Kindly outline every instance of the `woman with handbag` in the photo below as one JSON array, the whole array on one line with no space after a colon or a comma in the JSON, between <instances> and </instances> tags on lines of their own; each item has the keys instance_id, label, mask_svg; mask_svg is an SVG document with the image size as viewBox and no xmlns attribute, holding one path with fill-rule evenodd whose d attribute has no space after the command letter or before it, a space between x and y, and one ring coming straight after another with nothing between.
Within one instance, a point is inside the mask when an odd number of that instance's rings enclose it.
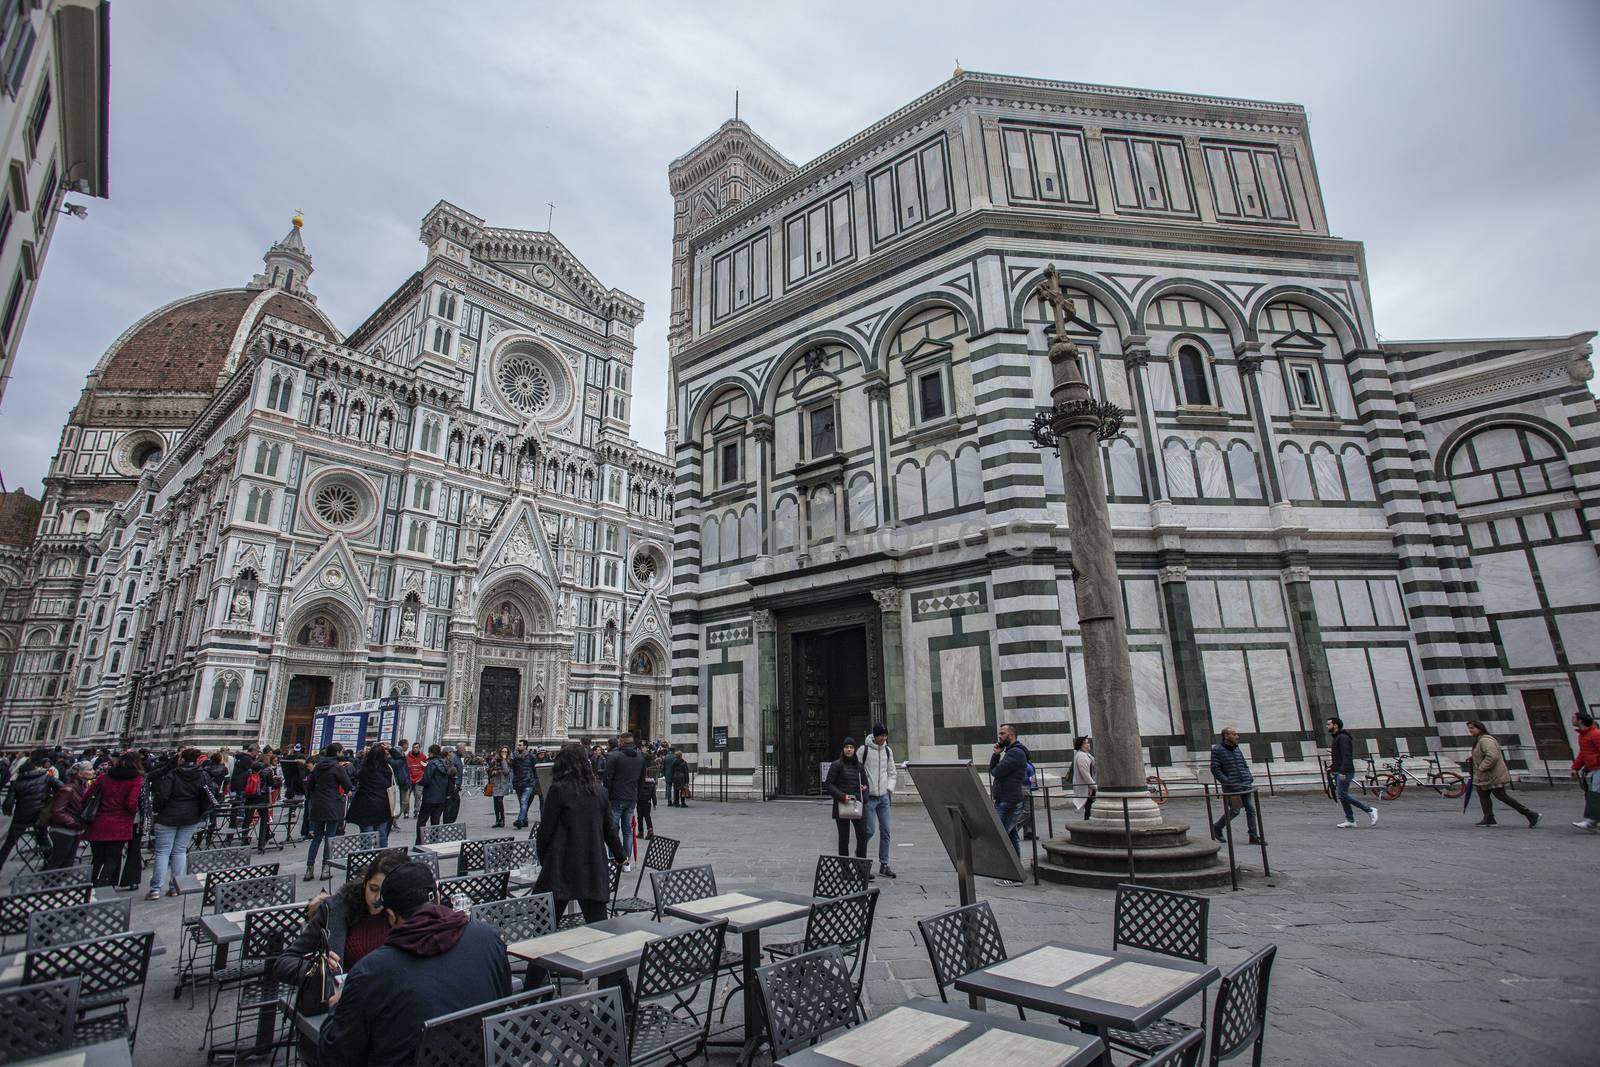
<instances>
[{"instance_id":1,"label":"woman with handbag","mask_svg":"<svg viewBox=\"0 0 1600 1067\"><path fill-rule=\"evenodd\" d=\"M142 767L136 753L130 751L122 753L110 768L94 781L85 797L85 803L93 806L93 813L80 817L86 828L82 837L90 844L92 863L91 881L96 887L117 885L120 876L124 850L134 837L134 825L144 784Z\"/></svg>"},{"instance_id":2,"label":"woman with handbag","mask_svg":"<svg viewBox=\"0 0 1600 1067\"><path fill-rule=\"evenodd\" d=\"M354 823L362 833L377 833L380 848L387 848L390 824L390 787L393 783L393 774L386 744L380 743L371 746L366 753L356 779L354 796L349 805L347 820Z\"/></svg>"},{"instance_id":3,"label":"woman with handbag","mask_svg":"<svg viewBox=\"0 0 1600 1067\"><path fill-rule=\"evenodd\" d=\"M87 798L94 772L91 763L82 760L70 768L62 785L56 790L46 814L41 816L50 834L51 847L44 869L49 870L73 866L80 838L88 821L92 821L99 804L98 798L91 803Z\"/></svg>"},{"instance_id":4,"label":"woman with handbag","mask_svg":"<svg viewBox=\"0 0 1600 1067\"><path fill-rule=\"evenodd\" d=\"M552 892L558 918L572 901L577 901L587 923L605 920L610 892L608 860L621 865L627 857L617 826L610 817L609 795L595 774L581 743L570 743L557 752L552 771L553 782L537 832L536 850L542 867L532 892ZM541 981L542 974L531 975Z\"/></svg>"},{"instance_id":5,"label":"woman with handbag","mask_svg":"<svg viewBox=\"0 0 1600 1067\"><path fill-rule=\"evenodd\" d=\"M864 816L864 778L861 764L856 755L856 746L853 738L846 737L843 743L840 756L830 764L824 788L834 797L833 811L838 837L838 855L849 856L848 846L852 826L855 840L855 857L866 858L868 838Z\"/></svg>"},{"instance_id":6,"label":"woman with handbag","mask_svg":"<svg viewBox=\"0 0 1600 1067\"><path fill-rule=\"evenodd\" d=\"M494 828L505 828L505 797L512 792L511 758L509 748L502 746L491 757L488 764L488 779L484 793L492 798L495 817Z\"/></svg>"}]
</instances>

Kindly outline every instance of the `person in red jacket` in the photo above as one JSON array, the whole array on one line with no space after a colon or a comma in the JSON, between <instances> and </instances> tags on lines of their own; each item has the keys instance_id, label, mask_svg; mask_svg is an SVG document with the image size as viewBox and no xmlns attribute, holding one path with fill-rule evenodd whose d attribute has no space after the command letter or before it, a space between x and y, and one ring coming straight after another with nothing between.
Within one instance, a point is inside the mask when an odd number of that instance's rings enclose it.
<instances>
[{"instance_id":1,"label":"person in red jacket","mask_svg":"<svg viewBox=\"0 0 1600 1067\"><path fill-rule=\"evenodd\" d=\"M1577 827L1592 832L1600 828L1600 727L1596 726L1594 717L1587 712L1579 711L1574 713L1572 721L1578 735L1578 751L1572 765L1572 775L1583 783L1585 799L1584 817L1573 824Z\"/></svg>"},{"instance_id":2,"label":"person in red jacket","mask_svg":"<svg viewBox=\"0 0 1600 1067\"><path fill-rule=\"evenodd\" d=\"M97 794L100 798L98 810L82 836L90 844L92 868L91 878L95 886L116 886L122 868L124 851L133 838L144 781L142 766L137 753L128 750L118 757L109 770L101 774L90 787L84 801Z\"/></svg>"},{"instance_id":3,"label":"person in red jacket","mask_svg":"<svg viewBox=\"0 0 1600 1067\"><path fill-rule=\"evenodd\" d=\"M420 815L422 801L421 782L427 767L428 758L423 749L423 744L419 741L413 743L410 751L406 753L405 759L411 787L408 795L415 798L416 810ZM411 811L407 809L406 814L410 815Z\"/></svg>"}]
</instances>

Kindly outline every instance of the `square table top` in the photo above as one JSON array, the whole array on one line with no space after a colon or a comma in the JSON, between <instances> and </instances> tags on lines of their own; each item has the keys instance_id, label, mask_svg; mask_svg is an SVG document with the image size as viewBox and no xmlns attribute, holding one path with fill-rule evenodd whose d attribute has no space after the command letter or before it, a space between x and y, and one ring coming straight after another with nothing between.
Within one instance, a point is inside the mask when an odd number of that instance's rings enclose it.
<instances>
[{"instance_id":1,"label":"square table top","mask_svg":"<svg viewBox=\"0 0 1600 1067\"><path fill-rule=\"evenodd\" d=\"M1091 1025L1138 1031L1171 1011L1220 976L1218 967L1146 953L1124 952L1063 942L1049 942L958 978L953 985L963 992L1072 1019Z\"/></svg>"},{"instance_id":2,"label":"square table top","mask_svg":"<svg viewBox=\"0 0 1600 1067\"><path fill-rule=\"evenodd\" d=\"M628 915L515 942L508 946L508 953L516 958L536 963L548 970L564 976L586 981L631 968L638 963L648 942L683 932L686 927L676 923L658 923L643 915Z\"/></svg>"},{"instance_id":3,"label":"square table top","mask_svg":"<svg viewBox=\"0 0 1600 1067\"><path fill-rule=\"evenodd\" d=\"M448 841L411 846L414 851L425 851L430 852L441 858L451 858L458 857L462 847L465 842L460 840Z\"/></svg>"},{"instance_id":4,"label":"square table top","mask_svg":"<svg viewBox=\"0 0 1600 1067\"><path fill-rule=\"evenodd\" d=\"M702 923L726 918L731 933L740 935L805 917L817 899L805 894L770 888L752 888L733 891L716 896L669 906L663 910L666 914Z\"/></svg>"},{"instance_id":5,"label":"square table top","mask_svg":"<svg viewBox=\"0 0 1600 1067\"><path fill-rule=\"evenodd\" d=\"M226 913L210 913L199 916L200 925L215 943L224 944L242 940L244 936L244 922L246 914L250 911L268 911L292 906L302 908L306 907L306 902L298 901L291 904L275 905Z\"/></svg>"},{"instance_id":6,"label":"square table top","mask_svg":"<svg viewBox=\"0 0 1600 1067\"><path fill-rule=\"evenodd\" d=\"M14 1062L12 1067L131 1067L132 1059L127 1039L116 1038L105 1041L72 1049L68 1051Z\"/></svg>"},{"instance_id":7,"label":"square table top","mask_svg":"<svg viewBox=\"0 0 1600 1067\"><path fill-rule=\"evenodd\" d=\"M873 1019L777 1061L780 1067L920 1067L948 1064L952 1067L986 1067L1003 1062L1009 1067L1083 1067L1096 1061L1105 1049L1100 1037L1055 1025L1022 1021L932 999L914 999L878 1015Z\"/></svg>"}]
</instances>

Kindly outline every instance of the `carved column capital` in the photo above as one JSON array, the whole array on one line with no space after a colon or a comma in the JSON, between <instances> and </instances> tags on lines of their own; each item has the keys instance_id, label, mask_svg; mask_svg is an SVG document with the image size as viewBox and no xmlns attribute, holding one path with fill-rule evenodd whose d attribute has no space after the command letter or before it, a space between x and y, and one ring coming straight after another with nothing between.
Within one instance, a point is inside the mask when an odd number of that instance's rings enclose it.
<instances>
[{"instance_id":1,"label":"carved column capital","mask_svg":"<svg viewBox=\"0 0 1600 1067\"><path fill-rule=\"evenodd\" d=\"M1186 564L1173 564L1161 568L1158 574L1160 584L1181 583L1187 581L1188 568Z\"/></svg>"},{"instance_id":2,"label":"carved column capital","mask_svg":"<svg viewBox=\"0 0 1600 1067\"><path fill-rule=\"evenodd\" d=\"M1309 583L1312 579L1312 573L1310 567L1306 565L1296 564L1282 568L1281 575L1284 582L1289 584L1302 583Z\"/></svg>"},{"instance_id":3,"label":"carved column capital","mask_svg":"<svg viewBox=\"0 0 1600 1067\"><path fill-rule=\"evenodd\" d=\"M752 612L752 621L753 629L756 634L770 634L776 631L775 616L772 611L765 609L757 609Z\"/></svg>"},{"instance_id":4,"label":"carved column capital","mask_svg":"<svg viewBox=\"0 0 1600 1067\"><path fill-rule=\"evenodd\" d=\"M751 419L751 436L759 442L770 443L773 437L773 429L772 420L769 416L759 415Z\"/></svg>"},{"instance_id":5,"label":"carved column capital","mask_svg":"<svg viewBox=\"0 0 1600 1067\"><path fill-rule=\"evenodd\" d=\"M1138 368L1146 366L1150 360L1151 354L1148 347L1141 345L1126 347L1124 354L1125 364L1130 368Z\"/></svg>"},{"instance_id":6,"label":"carved column capital","mask_svg":"<svg viewBox=\"0 0 1600 1067\"><path fill-rule=\"evenodd\" d=\"M888 614L897 614L902 612L902 598L901 591L897 588L888 586L871 589L871 594L881 613Z\"/></svg>"}]
</instances>

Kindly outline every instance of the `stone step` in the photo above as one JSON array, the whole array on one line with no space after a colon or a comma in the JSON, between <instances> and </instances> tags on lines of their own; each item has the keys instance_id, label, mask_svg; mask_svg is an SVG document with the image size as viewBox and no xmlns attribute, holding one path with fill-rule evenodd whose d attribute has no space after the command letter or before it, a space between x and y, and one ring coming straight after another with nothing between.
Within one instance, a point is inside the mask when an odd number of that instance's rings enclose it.
<instances>
[{"instance_id":1,"label":"stone step","mask_svg":"<svg viewBox=\"0 0 1600 1067\"><path fill-rule=\"evenodd\" d=\"M1187 844L1189 825L1181 822L1167 821L1155 826L1141 827L1137 823L1126 829L1118 823L1102 823L1095 820L1065 824L1062 828L1067 836L1056 840L1073 843L1088 847L1125 849L1130 842L1134 849L1166 849Z\"/></svg>"},{"instance_id":2,"label":"stone step","mask_svg":"<svg viewBox=\"0 0 1600 1067\"><path fill-rule=\"evenodd\" d=\"M1197 870L1159 871L1138 869L1138 884L1162 889L1183 890L1213 888L1229 884L1228 868L1224 865ZM1044 881L1089 888L1111 889L1128 881L1125 863L1120 873L1078 867L1066 864L1041 861L1038 865L1039 876Z\"/></svg>"},{"instance_id":3,"label":"stone step","mask_svg":"<svg viewBox=\"0 0 1600 1067\"><path fill-rule=\"evenodd\" d=\"M1162 872L1205 869L1218 863L1221 845L1208 839L1204 842L1186 842L1166 849L1134 849L1134 866L1136 871ZM1113 848L1095 847L1060 841L1040 843L1052 862L1077 869L1127 873L1127 851L1119 844Z\"/></svg>"}]
</instances>

